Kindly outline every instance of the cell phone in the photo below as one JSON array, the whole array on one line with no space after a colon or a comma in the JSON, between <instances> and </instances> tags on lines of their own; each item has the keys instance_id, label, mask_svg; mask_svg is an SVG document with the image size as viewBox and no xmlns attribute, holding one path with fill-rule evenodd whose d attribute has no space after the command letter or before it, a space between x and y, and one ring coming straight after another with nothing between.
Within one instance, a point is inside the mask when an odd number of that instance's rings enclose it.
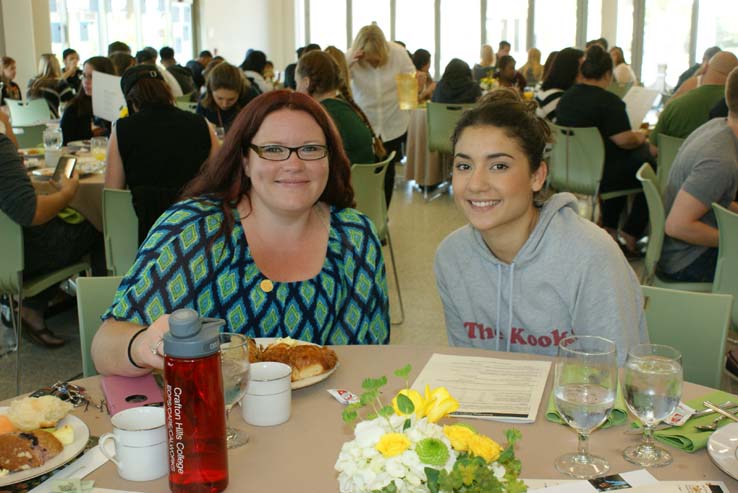
<instances>
[{"instance_id":1,"label":"cell phone","mask_svg":"<svg viewBox=\"0 0 738 493\"><path fill-rule=\"evenodd\" d=\"M73 156L69 155L64 155L60 157L53 175L53 181L59 181L63 175L67 178L71 177L75 168L77 162L77 158Z\"/></svg>"},{"instance_id":2,"label":"cell phone","mask_svg":"<svg viewBox=\"0 0 738 493\"><path fill-rule=\"evenodd\" d=\"M145 406L159 406L163 405L163 393L152 373L139 377L107 376L102 377L101 381L101 385L108 410L111 416L123 410L134 407Z\"/></svg>"}]
</instances>

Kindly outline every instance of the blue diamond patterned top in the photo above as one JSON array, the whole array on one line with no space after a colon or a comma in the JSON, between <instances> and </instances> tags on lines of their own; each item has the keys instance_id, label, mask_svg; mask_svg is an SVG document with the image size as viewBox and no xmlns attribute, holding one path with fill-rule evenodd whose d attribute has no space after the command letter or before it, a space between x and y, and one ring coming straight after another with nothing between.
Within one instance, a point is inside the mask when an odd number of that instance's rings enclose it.
<instances>
[{"instance_id":1,"label":"blue diamond patterned top","mask_svg":"<svg viewBox=\"0 0 738 493\"><path fill-rule=\"evenodd\" d=\"M195 309L201 316L223 318L227 323L227 330L255 337L289 337L321 344L388 344L390 334L388 299L384 263L380 244L373 225L367 217L353 209L331 209L328 247L323 268L315 278L296 282L267 282L254 262L237 211L233 209L235 223L232 232L226 236L217 234L224 218L219 201L190 199L174 205L159 218L141 247L135 262L120 285L112 305L102 317L148 325L162 315L184 307Z\"/></svg>"}]
</instances>

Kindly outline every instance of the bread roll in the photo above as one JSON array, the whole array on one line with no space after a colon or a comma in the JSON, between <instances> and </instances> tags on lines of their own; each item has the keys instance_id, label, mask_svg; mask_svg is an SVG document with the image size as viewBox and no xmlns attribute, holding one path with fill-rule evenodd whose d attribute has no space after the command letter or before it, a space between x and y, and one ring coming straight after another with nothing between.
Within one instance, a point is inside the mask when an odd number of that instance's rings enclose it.
<instances>
[{"instance_id":1,"label":"bread roll","mask_svg":"<svg viewBox=\"0 0 738 493\"><path fill-rule=\"evenodd\" d=\"M334 351L325 347L310 345L299 345L292 348L289 353L289 360L292 367L292 382L319 375L328 371L336 365L337 359Z\"/></svg>"},{"instance_id":2,"label":"bread roll","mask_svg":"<svg viewBox=\"0 0 738 493\"><path fill-rule=\"evenodd\" d=\"M264 349L261 355L263 361L279 362L290 365L290 358L289 353L291 348L288 344L280 343L276 343L270 345Z\"/></svg>"},{"instance_id":3,"label":"bread roll","mask_svg":"<svg viewBox=\"0 0 738 493\"><path fill-rule=\"evenodd\" d=\"M70 412L73 407L71 403L62 400L54 396L47 395L35 398L31 397L26 397L12 402L8 411L7 415L13 425L22 431L29 431L44 428L55 427L57 422L63 418Z\"/></svg>"},{"instance_id":4,"label":"bread roll","mask_svg":"<svg viewBox=\"0 0 738 493\"><path fill-rule=\"evenodd\" d=\"M6 469L12 472L40 466L60 453L64 447L60 441L50 433L40 430L29 432L13 432L0 435L0 468Z\"/></svg>"}]
</instances>

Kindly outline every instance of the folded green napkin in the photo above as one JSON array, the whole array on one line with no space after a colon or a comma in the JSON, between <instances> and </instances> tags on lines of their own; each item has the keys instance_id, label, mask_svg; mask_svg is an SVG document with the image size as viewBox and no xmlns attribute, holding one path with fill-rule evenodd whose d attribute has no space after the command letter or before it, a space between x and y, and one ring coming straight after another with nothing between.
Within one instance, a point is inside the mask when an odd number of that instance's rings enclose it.
<instances>
[{"instance_id":1,"label":"folded green napkin","mask_svg":"<svg viewBox=\"0 0 738 493\"><path fill-rule=\"evenodd\" d=\"M706 447L709 438L712 433L696 431L695 427L699 425L709 425L717 416L716 412L702 417L691 419L683 426L669 428L654 432L654 436L657 440L690 453L700 450ZM684 402L689 406L698 411L705 409L703 402L707 400L717 404L730 401L734 402L738 402L738 398L734 395L721 391L717 390L697 398ZM731 422L728 418L719 423L719 427ZM641 427L640 422L635 422L632 426Z\"/></svg>"},{"instance_id":2,"label":"folded green napkin","mask_svg":"<svg viewBox=\"0 0 738 493\"><path fill-rule=\"evenodd\" d=\"M625 423L628 415L625 402L619 384L618 386L615 403L614 407L601 427L604 428L621 425ZM566 424L559 414L555 407L554 394L555 393L551 392L547 410L545 415L547 420L559 424Z\"/></svg>"}]
</instances>

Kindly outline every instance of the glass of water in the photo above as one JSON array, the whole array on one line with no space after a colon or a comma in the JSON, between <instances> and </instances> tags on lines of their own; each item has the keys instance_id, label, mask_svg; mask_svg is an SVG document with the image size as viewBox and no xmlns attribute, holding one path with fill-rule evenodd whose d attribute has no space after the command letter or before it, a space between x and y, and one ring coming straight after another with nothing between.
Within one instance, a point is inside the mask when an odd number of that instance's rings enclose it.
<instances>
[{"instance_id":1,"label":"glass of water","mask_svg":"<svg viewBox=\"0 0 738 493\"><path fill-rule=\"evenodd\" d=\"M49 149L56 150L61 149L63 140L62 129L57 125L47 125L43 132L43 136L44 148Z\"/></svg>"},{"instance_id":2,"label":"glass of water","mask_svg":"<svg viewBox=\"0 0 738 493\"><path fill-rule=\"evenodd\" d=\"M623 373L623 392L627 407L644 425L644 432L642 440L639 444L626 448L623 454L625 459L635 464L646 467L656 467L668 465L672 462L672 455L667 451L654 445L653 430L658 423L672 414L678 405L681 397L683 377L680 352L669 346L650 344L642 344L634 347L629 351Z\"/></svg>"},{"instance_id":3,"label":"glass of water","mask_svg":"<svg viewBox=\"0 0 738 493\"><path fill-rule=\"evenodd\" d=\"M232 407L244 397L248 381L248 374L250 366L248 346L248 341L245 336L235 333L220 333L221 365L226 412L226 424L228 420ZM227 426L226 430L227 444L228 448L236 448L246 444L249 438L243 431Z\"/></svg>"},{"instance_id":4,"label":"glass of water","mask_svg":"<svg viewBox=\"0 0 738 493\"><path fill-rule=\"evenodd\" d=\"M598 336L571 336L561 341L558 350L558 358L556 362L553 387L555 406L562 419L578 433L578 452L562 455L555 460L555 467L559 472L576 478L587 479L599 476L609 470L607 459L589 454L589 435L606 420L615 403L618 373L616 347L612 341Z\"/></svg>"}]
</instances>

